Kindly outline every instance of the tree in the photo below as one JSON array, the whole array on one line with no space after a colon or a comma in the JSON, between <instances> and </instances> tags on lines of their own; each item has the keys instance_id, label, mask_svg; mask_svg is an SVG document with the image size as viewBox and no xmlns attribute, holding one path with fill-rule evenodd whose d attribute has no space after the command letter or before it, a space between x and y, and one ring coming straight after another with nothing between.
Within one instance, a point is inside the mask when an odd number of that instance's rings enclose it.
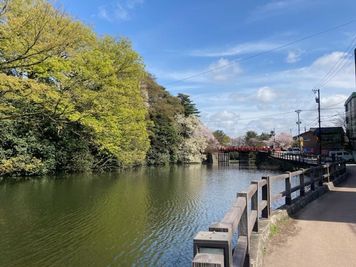
<instances>
[{"instance_id":1,"label":"tree","mask_svg":"<svg viewBox=\"0 0 356 267\"><path fill-rule=\"evenodd\" d=\"M129 41L125 39L117 40L109 37L97 38L94 33L85 26L59 11L43 0L14 0L9 2L8 8L3 16L5 18L0 24L0 48L1 54L0 73L0 121L9 132L13 132L11 144L3 143L0 168L5 173L16 173L17 168L26 174L44 173L58 169L75 169L81 164L91 169L101 169L140 164L144 162L149 145L147 128L148 114L141 91L140 83L144 76L144 67L141 57L133 50ZM23 168L26 164L39 166L35 172L30 167ZM24 130L30 133L31 138L21 135ZM18 127L17 121L23 122L24 128ZM37 145L42 149L34 149L32 145ZM75 150L82 151L78 155ZM20 161L20 165L12 164ZM75 161L77 166L73 167Z\"/></svg>"},{"instance_id":2,"label":"tree","mask_svg":"<svg viewBox=\"0 0 356 267\"><path fill-rule=\"evenodd\" d=\"M230 141L230 137L227 135L221 130L217 130L213 132L214 137L215 137L220 144L221 145L226 146L224 145L228 145Z\"/></svg>"},{"instance_id":3,"label":"tree","mask_svg":"<svg viewBox=\"0 0 356 267\"><path fill-rule=\"evenodd\" d=\"M178 154L178 162L183 163L201 163L205 158L203 155L208 145L208 138L202 134L204 130L204 127L197 117L193 115L187 117L182 114L178 114L176 117L177 122L179 126L179 131L180 135L184 137L179 145Z\"/></svg>"},{"instance_id":4,"label":"tree","mask_svg":"<svg viewBox=\"0 0 356 267\"><path fill-rule=\"evenodd\" d=\"M0 34L1 38L0 43L1 58L0 65L0 71L7 72L13 69L19 72L30 76L34 75L38 76L55 66L72 54L73 50L85 43L85 39L95 39L91 31L80 23L72 20L69 16L55 8L45 0L34 0L30 1L24 0L12 0L6 1L3 5L6 11L3 15L3 21L0 25ZM37 72L33 73L34 66L37 66ZM43 63L47 63L39 67Z\"/></svg>"},{"instance_id":5,"label":"tree","mask_svg":"<svg viewBox=\"0 0 356 267\"><path fill-rule=\"evenodd\" d=\"M149 113L149 118L151 122L148 127L150 142L150 148L147 154L147 163L154 165L162 165L170 163L176 163L178 160L178 150L183 138L179 133L179 127L175 117L178 114L184 114L184 109L178 98L170 95L162 86L158 85L151 75L146 75L143 82L143 87L147 92L147 101Z\"/></svg>"},{"instance_id":6,"label":"tree","mask_svg":"<svg viewBox=\"0 0 356 267\"><path fill-rule=\"evenodd\" d=\"M200 124L199 128L196 131L196 135L204 137L206 139L207 143L206 151L204 152L210 152L217 151L220 145L218 141L210 130L200 121L199 120Z\"/></svg>"},{"instance_id":7,"label":"tree","mask_svg":"<svg viewBox=\"0 0 356 267\"><path fill-rule=\"evenodd\" d=\"M189 96L185 94L179 93L177 97L179 98L181 103L184 108L184 113L186 117L190 116L191 115L199 115L199 112L195 105L191 100Z\"/></svg>"},{"instance_id":8,"label":"tree","mask_svg":"<svg viewBox=\"0 0 356 267\"><path fill-rule=\"evenodd\" d=\"M109 36L99 37L89 28L53 6L47 0L0 0L0 138L0 175L26 175L43 174L60 170L77 171L96 169L102 170L141 164L145 162L162 164L180 161L191 162L202 156L208 138L197 116L198 110L187 95L181 94L177 97L172 96L149 75L145 72L143 61L139 54L133 50L130 42L126 39L117 40Z\"/></svg>"},{"instance_id":9,"label":"tree","mask_svg":"<svg viewBox=\"0 0 356 267\"><path fill-rule=\"evenodd\" d=\"M258 134L256 132L252 131L248 131L247 133L246 131L245 138L245 144L249 146L256 146L258 142Z\"/></svg>"},{"instance_id":10,"label":"tree","mask_svg":"<svg viewBox=\"0 0 356 267\"><path fill-rule=\"evenodd\" d=\"M292 145L294 141L292 135L288 134L290 133L281 132L270 138L267 143L270 146L279 147L284 149L288 148Z\"/></svg>"},{"instance_id":11,"label":"tree","mask_svg":"<svg viewBox=\"0 0 356 267\"><path fill-rule=\"evenodd\" d=\"M72 116L70 120L78 120L92 131L96 138L95 139L101 151L106 151L115 156L120 164L126 165L141 164L145 160L147 151L149 148L149 142L147 130L147 118L148 114L141 91L140 84L144 76L143 64L140 56L131 48L131 44L125 39L117 41L110 37L106 37L98 41L98 44L91 50L85 51L74 59L75 64L73 78L72 99L80 112Z\"/></svg>"},{"instance_id":12,"label":"tree","mask_svg":"<svg viewBox=\"0 0 356 267\"><path fill-rule=\"evenodd\" d=\"M333 126L336 127L342 127L345 132L347 128L346 117L346 116L344 112L340 113L342 112L338 113L334 115L335 119L332 120Z\"/></svg>"},{"instance_id":13,"label":"tree","mask_svg":"<svg viewBox=\"0 0 356 267\"><path fill-rule=\"evenodd\" d=\"M245 142L245 138L243 137L237 137L232 139L231 140L231 145L236 146L245 146L246 144Z\"/></svg>"},{"instance_id":14,"label":"tree","mask_svg":"<svg viewBox=\"0 0 356 267\"><path fill-rule=\"evenodd\" d=\"M1 0L0 3L0 20L2 20L2 18L7 11L9 2L11 0Z\"/></svg>"},{"instance_id":15,"label":"tree","mask_svg":"<svg viewBox=\"0 0 356 267\"><path fill-rule=\"evenodd\" d=\"M263 146L267 145L267 141L271 138L272 134L272 132L270 133L261 133L259 136L256 132L252 131L248 131L245 135L245 144L249 146Z\"/></svg>"}]
</instances>

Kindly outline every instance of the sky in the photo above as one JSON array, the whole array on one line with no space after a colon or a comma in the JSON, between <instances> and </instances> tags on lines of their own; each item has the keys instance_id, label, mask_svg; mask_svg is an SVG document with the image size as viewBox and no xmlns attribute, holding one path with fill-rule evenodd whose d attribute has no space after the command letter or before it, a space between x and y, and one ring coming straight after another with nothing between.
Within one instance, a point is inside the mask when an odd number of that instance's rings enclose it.
<instances>
[{"instance_id":1,"label":"sky","mask_svg":"<svg viewBox=\"0 0 356 267\"><path fill-rule=\"evenodd\" d=\"M317 127L317 106L313 89L320 88L322 113L321 111L322 126L339 126L342 121L344 101L355 90L355 78L353 50L356 46L356 0L271 0L267 1L219 0L109 0L105 1L93 0L58 0L60 5L75 18L80 20L92 27L100 35L108 34L118 38L125 37L131 40L133 47L143 58L147 71L154 75L159 83L172 94L184 93L190 95L200 112L201 120L212 130L221 129L232 137L242 136L247 130L253 130L259 133L273 131L297 134L297 110L300 110L301 130Z\"/></svg>"}]
</instances>

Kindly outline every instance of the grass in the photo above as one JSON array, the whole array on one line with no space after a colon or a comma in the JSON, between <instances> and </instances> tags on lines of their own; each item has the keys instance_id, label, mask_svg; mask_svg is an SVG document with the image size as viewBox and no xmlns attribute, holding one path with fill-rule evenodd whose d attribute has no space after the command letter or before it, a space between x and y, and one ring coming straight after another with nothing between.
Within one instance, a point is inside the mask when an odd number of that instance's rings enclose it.
<instances>
[{"instance_id":1,"label":"grass","mask_svg":"<svg viewBox=\"0 0 356 267\"><path fill-rule=\"evenodd\" d=\"M276 225L278 224L271 224L270 227L270 234L269 236L270 238L278 234L280 230L278 226Z\"/></svg>"}]
</instances>

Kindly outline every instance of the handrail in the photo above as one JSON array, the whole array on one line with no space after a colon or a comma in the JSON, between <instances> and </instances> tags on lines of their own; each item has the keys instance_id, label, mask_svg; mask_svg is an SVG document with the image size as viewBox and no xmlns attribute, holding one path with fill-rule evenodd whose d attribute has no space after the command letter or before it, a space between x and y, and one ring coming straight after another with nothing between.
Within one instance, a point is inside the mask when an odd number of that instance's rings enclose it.
<instances>
[{"instance_id":1,"label":"handrail","mask_svg":"<svg viewBox=\"0 0 356 267\"><path fill-rule=\"evenodd\" d=\"M271 153L272 156L276 158L292 161L295 161L303 163L311 164L315 165L318 164L319 160L318 156L311 155L305 154L294 154L290 153L287 151L275 151Z\"/></svg>"},{"instance_id":2,"label":"handrail","mask_svg":"<svg viewBox=\"0 0 356 267\"><path fill-rule=\"evenodd\" d=\"M259 220L268 219L273 205L275 205L275 201L283 197L285 198L284 206L291 205L294 200L291 194L298 191L300 196L304 196L307 191L315 191L317 186L322 186L324 182L328 182L332 181L346 173L346 168L345 163L334 163L332 164L326 164L279 175L267 177L263 177L258 181L252 181L246 191L238 193L232 206L227 212L221 221L210 226L207 232L200 232L195 236L193 245L194 251L194 258L192 263L194 267L209 265L210 266L250 266L251 233L258 233L259 229ZM271 195L272 182L279 180L285 180L285 190L277 194ZM299 184L292 187L291 182L294 177L298 177ZM238 233L237 244L235 248L233 246L234 233ZM306 182L305 178L310 178Z\"/></svg>"}]
</instances>

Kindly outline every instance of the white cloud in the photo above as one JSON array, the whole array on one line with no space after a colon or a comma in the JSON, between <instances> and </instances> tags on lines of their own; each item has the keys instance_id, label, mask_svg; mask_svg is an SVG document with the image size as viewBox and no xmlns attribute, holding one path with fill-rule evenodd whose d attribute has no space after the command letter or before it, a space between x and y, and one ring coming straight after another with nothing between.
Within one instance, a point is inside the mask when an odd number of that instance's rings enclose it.
<instances>
[{"instance_id":1,"label":"white cloud","mask_svg":"<svg viewBox=\"0 0 356 267\"><path fill-rule=\"evenodd\" d=\"M336 51L329 54L324 55L314 61L312 66L317 67L329 67L334 64L338 62L340 60L346 59L347 55L347 54L343 52Z\"/></svg>"},{"instance_id":2,"label":"white cloud","mask_svg":"<svg viewBox=\"0 0 356 267\"><path fill-rule=\"evenodd\" d=\"M295 50L297 51L289 51L286 59L286 62L291 64L300 61L300 59L302 52L299 50Z\"/></svg>"},{"instance_id":3,"label":"white cloud","mask_svg":"<svg viewBox=\"0 0 356 267\"><path fill-rule=\"evenodd\" d=\"M354 88L354 69L352 58L348 55L342 52L332 52L316 59L313 63L308 66L281 71L267 73L264 75L259 75L245 76L240 78L248 82L251 87L251 84L269 86L277 89L291 92L295 94L299 92L307 90L311 92L312 89L316 87L321 87L323 91L328 90L336 91L345 89L349 90Z\"/></svg>"},{"instance_id":4,"label":"white cloud","mask_svg":"<svg viewBox=\"0 0 356 267\"><path fill-rule=\"evenodd\" d=\"M343 103L355 87L354 82L354 70L352 57L341 52L332 52L316 59L312 64L300 68L296 68L284 71L271 72L266 75L241 75L239 78L238 92L227 94L224 99L220 99L220 102L227 103L223 108L230 108L236 106L237 102L239 106L234 110L242 115L237 129L241 134L250 129L258 131L268 131L273 126L282 131L288 131L291 129L295 135L295 115L293 111L297 109L310 110L314 111L305 111L301 113L303 123L301 128L308 128L317 126L317 107L312 90L317 85L321 85L321 102L322 108L332 108L329 110L322 110L323 120L322 125L327 126L333 126L334 122L330 119L337 113L343 113ZM259 118L263 115L262 110L268 114L286 112L286 116L282 115L277 116L273 119ZM244 118L249 118L253 107L255 112L255 119L245 121ZM256 85L264 85L257 90L252 88ZM243 110L249 108L249 113ZM240 90L245 87L244 91ZM255 90L255 94L251 93Z\"/></svg>"},{"instance_id":5,"label":"white cloud","mask_svg":"<svg viewBox=\"0 0 356 267\"><path fill-rule=\"evenodd\" d=\"M254 10L251 13L247 20L248 22L252 22L263 19L273 16L277 15L284 14L288 11L293 11L297 9L297 8L304 7L308 4L310 4L309 1L301 0L274 0L258 7Z\"/></svg>"},{"instance_id":6,"label":"white cloud","mask_svg":"<svg viewBox=\"0 0 356 267\"><path fill-rule=\"evenodd\" d=\"M284 10L294 4L301 2L300 0L276 0L278 1L273 1L269 2L266 4L258 7L256 11L256 12L263 13L275 12L276 11Z\"/></svg>"},{"instance_id":7,"label":"white cloud","mask_svg":"<svg viewBox=\"0 0 356 267\"><path fill-rule=\"evenodd\" d=\"M121 20L129 20L130 18L128 10L122 5L119 3L117 3L113 13L115 18Z\"/></svg>"},{"instance_id":8,"label":"white cloud","mask_svg":"<svg viewBox=\"0 0 356 267\"><path fill-rule=\"evenodd\" d=\"M343 108L345 102L348 97L348 95L340 94L335 94L337 95L332 95L324 97L321 97L321 104L322 108Z\"/></svg>"},{"instance_id":9,"label":"white cloud","mask_svg":"<svg viewBox=\"0 0 356 267\"><path fill-rule=\"evenodd\" d=\"M108 13L108 12L105 7L102 6L100 7L99 8L98 16L103 19L110 21L111 21L111 18L109 14Z\"/></svg>"},{"instance_id":10,"label":"white cloud","mask_svg":"<svg viewBox=\"0 0 356 267\"><path fill-rule=\"evenodd\" d=\"M144 3L144 0L128 0L126 1L120 0L113 4L109 4L104 6L100 6L98 12L98 17L111 22L114 21L127 21L131 19L131 11L140 6Z\"/></svg>"},{"instance_id":11,"label":"white cloud","mask_svg":"<svg viewBox=\"0 0 356 267\"><path fill-rule=\"evenodd\" d=\"M280 127L283 127L284 122L285 124L284 120L276 120L272 118L267 118L263 119L258 119L249 121L244 127L244 131L242 132L245 132L252 129L256 131L257 132L269 132L275 129L280 129Z\"/></svg>"},{"instance_id":12,"label":"white cloud","mask_svg":"<svg viewBox=\"0 0 356 267\"><path fill-rule=\"evenodd\" d=\"M215 50L207 49L195 50L191 52L189 52L189 55L199 57L224 57L235 56L244 54L257 53L268 51L277 47L281 45L281 44L273 42L259 41L261 42L247 43L239 44L235 46L231 47L217 49Z\"/></svg>"},{"instance_id":13,"label":"white cloud","mask_svg":"<svg viewBox=\"0 0 356 267\"><path fill-rule=\"evenodd\" d=\"M267 87L262 87L258 89L256 99L264 103L265 103L277 100L276 99L277 95L271 88Z\"/></svg>"},{"instance_id":14,"label":"white cloud","mask_svg":"<svg viewBox=\"0 0 356 267\"><path fill-rule=\"evenodd\" d=\"M223 58L199 70L190 70L186 72L166 72L164 77L159 73L153 72L156 76L169 82L179 81L180 83L169 85L168 89L175 90L175 86L191 85L201 86L196 90L192 89L188 92L203 114L202 119L211 129L221 129L234 136L243 134L246 130L269 131L274 127L279 131L286 131L293 130L293 134L296 134L296 115L295 110L299 109L306 110L301 112L302 129L317 126L317 105L314 99L313 88L321 88L321 108L333 108L329 110L322 110L322 115L328 117L332 116L339 112L343 112L343 103L355 88L354 81L354 66L352 56L336 51L321 56L308 65L301 67L296 67L285 70L269 72L267 70L250 73L246 69L242 73L240 65L231 69L229 64L234 62ZM217 74L210 70L214 67L222 67ZM325 121L322 125L329 125L333 123ZM195 76L191 79L183 80L191 75ZM204 71L208 72L201 75L195 75Z\"/></svg>"},{"instance_id":15,"label":"white cloud","mask_svg":"<svg viewBox=\"0 0 356 267\"><path fill-rule=\"evenodd\" d=\"M144 0L127 0L126 3L127 8L132 9L136 8L138 6L142 5L144 2Z\"/></svg>"},{"instance_id":16,"label":"white cloud","mask_svg":"<svg viewBox=\"0 0 356 267\"><path fill-rule=\"evenodd\" d=\"M221 57L219 60L215 61L208 66L204 68L200 69L180 71L170 71L158 69L152 69L150 70L157 78L165 80L170 80L179 82L186 81L192 83L219 83L223 82L225 83L233 80L237 78L243 71L239 63L235 61L226 59Z\"/></svg>"},{"instance_id":17,"label":"white cloud","mask_svg":"<svg viewBox=\"0 0 356 267\"><path fill-rule=\"evenodd\" d=\"M231 136L236 135L236 134L238 130L239 120L240 116L236 113L232 111L228 110L222 110L224 111L217 112L210 114L205 115L204 121L208 124L209 124L209 128L214 129L212 130L222 129L228 134Z\"/></svg>"},{"instance_id":18,"label":"white cloud","mask_svg":"<svg viewBox=\"0 0 356 267\"><path fill-rule=\"evenodd\" d=\"M283 108L280 103L284 103L289 100L289 105L287 105L287 109L293 101L290 101L291 96L286 92L280 92L267 86L263 86L258 88L247 88L248 93L244 93L236 92L230 94L226 94L224 101L229 101L229 99L231 103L249 103L249 106L257 107L260 109L267 109L273 107L277 107Z\"/></svg>"},{"instance_id":19,"label":"white cloud","mask_svg":"<svg viewBox=\"0 0 356 267\"><path fill-rule=\"evenodd\" d=\"M220 58L218 61L213 63L209 66L209 70L211 70L211 72L210 76L213 80L218 81L227 81L232 79L238 75L242 73L242 69L238 63L233 61L229 61L228 59Z\"/></svg>"}]
</instances>

